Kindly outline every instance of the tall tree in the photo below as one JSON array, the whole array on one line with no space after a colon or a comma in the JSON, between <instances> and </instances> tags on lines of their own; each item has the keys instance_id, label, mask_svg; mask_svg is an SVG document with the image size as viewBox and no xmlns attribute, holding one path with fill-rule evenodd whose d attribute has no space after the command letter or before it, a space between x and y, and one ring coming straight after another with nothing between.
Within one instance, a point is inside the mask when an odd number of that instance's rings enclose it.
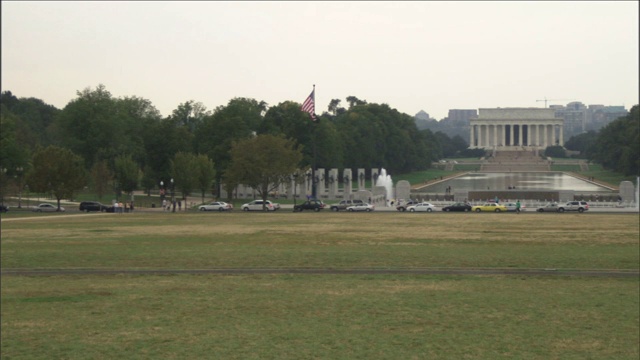
<instances>
[{"instance_id":1,"label":"tall tree","mask_svg":"<svg viewBox=\"0 0 640 360\"><path fill-rule=\"evenodd\" d=\"M591 158L601 163L605 168L628 175L640 175L640 105L635 105L630 111L628 115L612 122L600 130Z\"/></svg>"},{"instance_id":2,"label":"tall tree","mask_svg":"<svg viewBox=\"0 0 640 360\"><path fill-rule=\"evenodd\" d=\"M67 149L51 145L45 148L40 148L35 151L32 161L32 167L26 177L26 181L32 191L43 193L50 193L56 198L58 209L60 209L60 200L64 198L72 199L75 191L83 188L86 183L86 175L83 159L71 151Z\"/></svg>"},{"instance_id":3,"label":"tall tree","mask_svg":"<svg viewBox=\"0 0 640 360\"><path fill-rule=\"evenodd\" d=\"M115 158L114 163L114 180L116 183L116 196L118 196L121 191L129 195L130 195L137 189L140 170L139 165L132 159L131 155L122 155Z\"/></svg>"},{"instance_id":4,"label":"tall tree","mask_svg":"<svg viewBox=\"0 0 640 360\"><path fill-rule=\"evenodd\" d=\"M90 173L93 184L93 190L96 194L101 201L103 197L108 191L109 184L113 177L112 173L109 168L107 161L102 160L95 163L92 167Z\"/></svg>"},{"instance_id":5,"label":"tall tree","mask_svg":"<svg viewBox=\"0 0 640 360\"><path fill-rule=\"evenodd\" d=\"M194 157L194 172L193 176L195 180L195 187L201 191L202 201L204 204L204 197L206 192L212 188L212 184L214 180L215 176L215 172L214 165L207 155L201 154Z\"/></svg>"},{"instance_id":6,"label":"tall tree","mask_svg":"<svg viewBox=\"0 0 640 360\"><path fill-rule=\"evenodd\" d=\"M197 157L192 153L182 152L178 152L171 161L171 176L175 183L174 186L178 187L182 194L182 199L185 199L193 190L197 185L197 179L194 175L197 170Z\"/></svg>"},{"instance_id":7,"label":"tall tree","mask_svg":"<svg viewBox=\"0 0 640 360\"><path fill-rule=\"evenodd\" d=\"M220 186L224 175L230 163L230 150L233 141L250 138L257 131L263 120L267 105L264 101L258 101L254 99L244 98L235 98L229 101L227 105L218 107L211 116L205 117L196 132L194 148L196 153L205 154L213 161L214 165L217 186L216 193L220 194Z\"/></svg>"},{"instance_id":8,"label":"tall tree","mask_svg":"<svg viewBox=\"0 0 640 360\"><path fill-rule=\"evenodd\" d=\"M264 134L236 142L232 145L231 154L232 162L225 176L226 181L245 184L256 190L265 202L269 193L277 189L282 183L287 182L299 166L302 159L302 154L294 140L268 134Z\"/></svg>"}]
</instances>

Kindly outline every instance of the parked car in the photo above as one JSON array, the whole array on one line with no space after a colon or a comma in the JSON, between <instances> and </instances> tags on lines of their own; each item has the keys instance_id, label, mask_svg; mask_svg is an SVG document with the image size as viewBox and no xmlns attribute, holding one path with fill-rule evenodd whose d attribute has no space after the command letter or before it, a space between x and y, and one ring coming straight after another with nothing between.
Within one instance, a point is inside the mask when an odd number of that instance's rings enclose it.
<instances>
[{"instance_id":1,"label":"parked car","mask_svg":"<svg viewBox=\"0 0 640 360\"><path fill-rule=\"evenodd\" d=\"M43 203L34 207L33 211L38 212L56 212L61 211L59 212L63 212L66 210L61 206L58 210L58 207L48 203Z\"/></svg>"},{"instance_id":2,"label":"parked car","mask_svg":"<svg viewBox=\"0 0 640 360\"><path fill-rule=\"evenodd\" d=\"M361 202L363 203L358 203L354 205L347 207L346 210L350 212L363 211L370 212L375 210L375 205L370 204Z\"/></svg>"},{"instance_id":3,"label":"parked car","mask_svg":"<svg viewBox=\"0 0 640 360\"><path fill-rule=\"evenodd\" d=\"M79 210L82 211L91 212L89 211L105 212L110 207L99 202L91 201L84 201L86 202L81 202L79 206Z\"/></svg>"},{"instance_id":4,"label":"parked car","mask_svg":"<svg viewBox=\"0 0 640 360\"><path fill-rule=\"evenodd\" d=\"M408 206L406 210L410 212L431 212L435 210L436 209L435 205L432 204L427 202L422 202L414 205Z\"/></svg>"},{"instance_id":5,"label":"parked car","mask_svg":"<svg viewBox=\"0 0 640 360\"><path fill-rule=\"evenodd\" d=\"M363 204L363 201L359 200L343 200L336 204L332 204L330 207L331 211L334 211L347 210L348 207L360 204Z\"/></svg>"},{"instance_id":6,"label":"parked car","mask_svg":"<svg viewBox=\"0 0 640 360\"><path fill-rule=\"evenodd\" d=\"M0 206L0 212L5 213L9 211L9 206L1 205Z\"/></svg>"},{"instance_id":7,"label":"parked car","mask_svg":"<svg viewBox=\"0 0 640 360\"><path fill-rule=\"evenodd\" d=\"M253 200L252 202L246 203L241 206L242 211L263 211L261 210L274 211L280 209L280 205L276 203L274 203L268 200L267 199L265 203L263 200ZM264 206L263 208L263 202Z\"/></svg>"},{"instance_id":8,"label":"parked car","mask_svg":"<svg viewBox=\"0 0 640 360\"><path fill-rule=\"evenodd\" d=\"M411 200L407 202L398 202L400 203L396 206L396 210L399 211L403 212L406 211L407 207L410 206L414 205L418 203L418 201Z\"/></svg>"},{"instance_id":9,"label":"parked car","mask_svg":"<svg viewBox=\"0 0 640 360\"><path fill-rule=\"evenodd\" d=\"M508 203L504 203L504 204L509 212L515 212L516 210L516 203L514 202L506 202ZM521 203L520 207L520 211L525 211L526 209L525 205Z\"/></svg>"},{"instance_id":10,"label":"parked car","mask_svg":"<svg viewBox=\"0 0 640 360\"><path fill-rule=\"evenodd\" d=\"M482 205L474 206L472 206L472 211L479 212L506 212L507 210L506 206L502 204L493 202L487 202Z\"/></svg>"},{"instance_id":11,"label":"parked car","mask_svg":"<svg viewBox=\"0 0 640 360\"><path fill-rule=\"evenodd\" d=\"M577 211L581 213L589 210L589 206L587 202L585 201L570 201L563 205L559 205L558 210L558 212L571 211Z\"/></svg>"},{"instance_id":12,"label":"parked car","mask_svg":"<svg viewBox=\"0 0 640 360\"><path fill-rule=\"evenodd\" d=\"M450 211L463 212L467 212L471 211L472 207L470 204L462 202L459 202L446 206L442 208L442 211L448 212Z\"/></svg>"},{"instance_id":13,"label":"parked car","mask_svg":"<svg viewBox=\"0 0 640 360\"><path fill-rule=\"evenodd\" d=\"M229 211L233 209L232 205L228 203L220 201L215 201L217 202L212 202L209 204L207 204L199 206L199 211Z\"/></svg>"},{"instance_id":14,"label":"parked car","mask_svg":"<svg viewBox=\"0 0 640 360\"><path fill-rule=\"evenodd\" d=\"M294 206L293 211L295 212L307 210L312 210L317 212L325 208L325 204L322 201L318 200L308 200L301 204L298 204Z\"/></svg>"},{"instance_id":15,"label":"parked car","mask_svg":"<svg viewBox=\"0 0 640 360\"><path fill-rule=\"evenodd\" d=\"M536 211L539 212L558 212L558 204L556 203L549 203L541 207L538 207Z\"/></svg>"}]
</instances>

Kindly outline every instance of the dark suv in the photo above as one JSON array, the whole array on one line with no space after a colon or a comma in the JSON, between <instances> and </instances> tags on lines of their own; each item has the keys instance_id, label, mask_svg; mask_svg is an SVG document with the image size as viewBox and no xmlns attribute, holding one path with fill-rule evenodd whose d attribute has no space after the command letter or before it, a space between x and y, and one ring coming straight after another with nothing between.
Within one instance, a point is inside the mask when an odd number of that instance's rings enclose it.
<instances>
[{"instance_id":1,"label":"dark suv","mask_svg":"<svg viewBox=\"0 0 640 360\"><path fill-rule=\"evenodd\" d=\"M310 200L301 204L295 205L293 211L295 212L307 210L312 210L317 212L323 209L324 209L325 205L322 201L318 200Z\"/></svg>"},{"instance_id":2,"label":"dark suv","mask_svg":"<svg viewBox=\"0 0 640 360\"><path fill-rule=\"evenodd\" d=\"M109 207L109 206L103 204L98 202L88 201L84 202L81 202L79 206L79 210L88 212L92 211L103 212L108 211Z\"/></svg>"}]
</instances>

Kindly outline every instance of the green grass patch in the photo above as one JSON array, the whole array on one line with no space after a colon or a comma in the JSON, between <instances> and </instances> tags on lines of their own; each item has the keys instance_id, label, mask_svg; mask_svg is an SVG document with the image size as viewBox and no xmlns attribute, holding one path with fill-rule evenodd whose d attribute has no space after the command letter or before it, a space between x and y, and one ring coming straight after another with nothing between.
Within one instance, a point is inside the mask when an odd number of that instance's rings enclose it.
<instances>
[{"instance_id":1,"label":"green grass patch","mask_svg":"<svg viewBox=\"0 0 640 360\"><path fill-rule=\"evenodd\" d=\"M2 276L1 341L3 359L138 359L142 358L309 359L638 359L639 351L640 288L638 279L563 276L357 275L249 274L239 275L88 275ZM447 268L530 268L638 270L640 259L638 214L526 214L295 213L159 213L66 215L2 221L1 268L74 269L338 268L405 269L430 267Z\"/></svg>"}]
</instances>

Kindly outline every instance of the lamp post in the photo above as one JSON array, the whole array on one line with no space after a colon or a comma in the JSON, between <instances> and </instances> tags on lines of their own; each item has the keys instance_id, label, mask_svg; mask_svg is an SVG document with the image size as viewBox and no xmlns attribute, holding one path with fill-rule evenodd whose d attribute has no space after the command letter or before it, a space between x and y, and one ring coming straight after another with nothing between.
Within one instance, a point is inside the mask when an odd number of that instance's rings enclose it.
<instances>
[{"instance_id":1,"label":"lamp post","mask_svg":"<svg viewBox=\"0 0 640 360\"><path fill-rule=\"evenodd\" d=\"M2 200L2 205L4 205L4 194L6 186L4 186L5 179L5 175L7 171L6 167L1 169L1 174L0 174L2 182L2 187L1 194L2 192L2 197L1 202Z\"/></svg>"},{"instance_id":2,"label":"lamp post","mask_svg":"<svg viewBox=\"0 0 640 360\"><path fill-rule=\"evenodd\" d=\"M21 208L21 203L22 185L22 178L23 170L25 170L21 167L17 167L16 170L16 175L18 180L19 194L19 199L18 208Z\"/></svg>"},{"instance_id":3,"label":"lamp post","mask_svg":"<svg viewBox=\"0 0 640 360\"><path fill-rule=\"evenodd\" d=\"M159 184L160 186L159 190L160 196L160 198L161 204L164 200L165 196L165 192L163 187L164 185L163 181L161 180Z\"/></svg>"},{"instance_id":4,"label":"lamp post","mask_svg":"<svg viewBox=\"0 0 640 360\"><path fill-rule=\"evenodd\" d=\"M298 175L299 174L295 173L292 175L293 181L293 187L294 193L293 197L294 203L294 208L296 204L296 193L297 181Z\"/></svg>"},{"instance_id":5,"label":"lamp post","mask_svg":"<svg viewBox=\"0 0 640 360\"><path fill-rule=\"evenodd\" d=\"M172 177L170 181L171 185L171 194L172 208L172 212L176 213L175 212L175 206L176 208L174 193L175 187L174 180Z\"/></svg>"}]
</instances>

